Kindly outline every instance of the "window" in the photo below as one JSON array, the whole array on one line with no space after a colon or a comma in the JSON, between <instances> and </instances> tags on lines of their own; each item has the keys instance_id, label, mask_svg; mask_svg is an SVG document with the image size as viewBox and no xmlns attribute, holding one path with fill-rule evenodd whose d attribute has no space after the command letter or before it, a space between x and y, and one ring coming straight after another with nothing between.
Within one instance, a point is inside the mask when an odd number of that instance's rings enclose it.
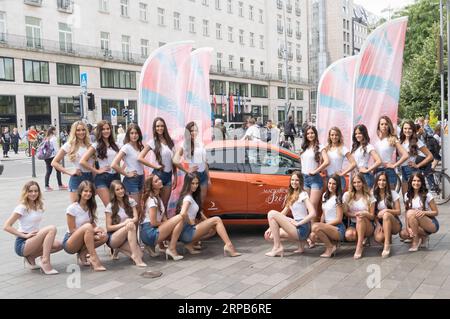
<instances>
[{"instance_id":1,"label":"window","mask_svg":"<svg viewBox=\"0 0 450 319\"><path fill-rule=\"evenodd\" d=\"M233 27L228 27L228 40L229 42L233 42Z\"/></svg>"},{"instance_id":2,"label":"window","mask_svg":"<svg viewBox=\"0 0 450 319\"><path fill-rule=\"evenodd\" d=\"M122 51L123 59L128 60L131 58L130 51L130 36L124 35L122 35Z\"/></svg>"},{"instance_id":3,"label":"window","mask_svg":"<svg viewBox=\"0 0 450 319\"><path fill-rule=\"evenodd\" d=\"M215 7L217 10L221 10L221 0L215 0Z\"/></svg>"},{"instance_id":4,"label":"window","mask_svg":"<svg viewBox=\"0 0 450 319\"><path fill-rule=\"evenodd\" d=\"M140 20L146 22L148 21L148 12L147 14L148 5L144 3L140 2L142 3L139 3L140 11Z\"/></svg>"},{"instance_id":5,"label":"window","mask_svg":"<svg viewBox=\"0 0 450 319\"><path fill-rule=\"evenodd\" d=\"M231 14L233 13L232 8L232 0L227 0L227 12Z\"/></svg>"},{"instance_id":6,"label":"window","mask_svg":"<svg viewBox=\"0 0 450 319\"><path fill-rule=\"evenodd\" d=\"M217 23L216 24L216 38L218 39L222 39L221 24Z\"/></svg>"},{"instance_id":7,"label":"window","mask_svg":"<svg viewBox=\"0 0 450 319\"><path fill-rule=\"evenodd\" d=\"M208 37L209 35L209 21L207 20L203 20L203 36L204 36Z\"/></svg>"},{"instance_id":8,"label":"window","mask_svg":"<svg viewBox=\"0 0 450 319\"><path fill-rule=\"evenodd\" d=\"M268 86L252 84L251 87L251 97L267 98L268 96Z\"/></svg>"},{"instance_id":9,"label":"window","mask_svg":"<svg viewBox=\"0 0 450 319\"><path fill-rule=\"evenodd\" d=\"M17 124L17 120L16 116L17 114L16 107L16 103L15 96L1 95L0 96L0 114L5 115L10 115L14 118L9 121L8 122L8 119L6 123L2 121L2 126L6 124L11 124L14 128ZM7 123L10 122L12 123Z\"/></svg>"},{"instance_id":10,"label":"window","mask_svg":"<svg viewBox=\"0 0 450 319\"><path fill-rule=\"evenodd\" d=\"M180 23L180 13L176 12L174 12L174 29L177 30L181 30Z\"/></svg>"},{"instance_id":11,"label":"window","mask_svg":"<svg viewBox=\"0 0 450 319\"><path fill-rule=\"evenodd\" d=\"M128 17L128 0L120 0L121 16L124 17Z\"/></svg>"},{"instance_id":12,"label":"window","mask_svg":"<svg viewBox=\"0 0 450 319\"><path fill-rule=\"evenodd\" d=\"M278 64L278 79L281 80L283 79L283 64Z\"/></svg>"},{"instance_id":13,"label":"window","mask_svg":"<svg viewBox=\"0 0 450 319\"><path fill-rule=\"evenodd\" d=\"M163 8L159 8L157 9L158 13L158 25L163 26L165 25L164 21L164 17L165 11Z\"/></svg>"},{"instance_id":14,"label":"window","mask_svg":"<svg viewBox=\"0 0 450 319\"><path fill-rule=\"evenodd\" d=\"M260 73L263 74L264 74L264 62L262 61L260 61Z\"/></svg>"},{"instance_id":15,"label":"window","mask_svg":"<svg viewBox=\"0 0 450 319\"><path fill-rule=\"evenodd\" d=\"M250 36L249 38L250 42L250 46L253 47L254 47L254 33L250 32Z\"/></svg>"},{"instance_id":16,"label":"window","mask_svg":"<svg viewBox=\"0 0 450 319\"><path fill-rule=\"evenodd\" d=\"M243 2L239 2L238 6L239 4L238 13L240 17L241 17L245 16L243 14Z\"/></svg>"},{"instance_id":17,"label":"window","mask_svg":"<svg viewBox=\"0 0 450 319\"><path fill-rule=\"evenodd\" d=\"M286 88L284 87L279 87L277 88L278 94L278 99L285 99L286 97Z\"/></svg>"},{"instance_id":18,"label":"window","mask_svg":"<svg viewBox=\"0 0 450 319\"><path fill-rule=\"evenodd\" d=\"M260 23L264 23L263 18L263 10L261 9L259 9L259 21Z\"/></svg>"},{"instance_id":19,"label":"window","mask_svg":"<svg viewBox=\"0 0 450 319\"><path fill-rule=\"evenodd\" d=\"M245 60L242 56L240 59L240 71L243 72L244 72L245 68L244 62Z\"/></svg>"},{"instance_id":20,"label":"window","mask_svg":"<svg viewBox=\"0 0 450 319\"><path fill-rule=\"evenodd\" d=\"M59 23L59 40L60 50L66 52L72 52L72 32L70 27L65 23Z\"/></svg>"},{"instance_id":21,"label":"window","mask_svg":"<svg viewBox=\"0 0 450 319\"><path fill-rule=\"evenodd\" d=\"M229 69L233 70L234 69L234 65L233 63L234 57L233 55L229 55Z\"/></svg>"},{"instance_id":22,"label":"window","mask_svg":"<svg viewBox=\"0 0 450 319\"><path fill-rule=\"evenodd\" d=\"M249 96L248 85L247 83L229 82L229 89L231 93L232 94L237 96L238 95L247 97Z\"/></svg>"},{"instance_id":23,"label":"window","mask_svg":"<svg viewBox=\"0 0 450 319\"><path fill-rule=\"evenodd\" d=\"M41 48L42 45L41 40L42 39L41 32L41 19L27 16L25 20L26 22L26 31L27 43L27 47L37 48Z\"/></svg>"},{"instance_id":24,"label":"window","mask_svg":"<svg viewBox=\"0 0 450 319\"><path fill-rule=\"evenodd\" d=\"M109 51L109 42L110 34L107 32L100 32L101 44L101 50L104 51Z\"/></svg>"},{"instance_id":25,"label":"window","mask_svg":"<svg viewBox=\"0 0 450 319\"><path fill-rule=\"evenodd\" d=\"M5 57L0 57L0 81L14 81L14 59Z\"/></svg>"},{"instance_id":26,"label":"window","mask_svg":"<svg viewBox=\"0 0 450 319\"><path fill-rule=\"evenodd\" d=\"M267 151L266 149L259 148L257 149L246 149L246 157L245 161L250 163L251 169L251 173L255 174L276 175L285 175L289 174L290 170L294 168L300 168L301 166L300 162L290 157L280 153L276 152Z\"/></svg>"},{"instance_id":27,"label":"window","mask_svg":"<svg viewBox=\"0 0 450 319\"><path fill-rule=\"evenodd\" d=\"M295 99L296 92L294 88L289 88L289 99L293 100L294 99Z\"/></svg>"},{"instance_id":28,"label":"window","mask_svg":"<svg viewBox=\"0 0 450 319\"><path fill-rule=\"evenodd\" d=\"M107 13L109 12L109 0L99 0L99 11Z\"/></svg>"},{"instance_id":29,"label":"window","mask_svg":"<svg viewBox=\"0 0 450 319\"><path fill-rule=\"evenodd\" d=\"M221 95L226 93L225 90L225 86L226 82L225 81L215 80L210 80L210 92L213 93Z\"/></svg>"},{"instance_id":30,"label":"window","mask_svg":"<svg viewBox=\"0 0 450 319\"><path fill-rule=\"evenodd\" d=\"M259 39L260 37L260 49L264 49L264 35L260 35Z\"/></svg>"},{"instance_id":31,"label":"window","mask_svg":"<svg viewBox=\"0 0 450 319\"><path fill-rule=\"evenodd\" d=\"M202 4L205 6L209 6L209 5L208 1L210 0L202 0Z\"/></svg>"},{"instance_id":32,"label":"window","mask_svg":"<svg viewBox=\"0 0 450 319\"><path fill-rule=\"evenodd\" d=\"M62 64L58 63L56 64L57 68L57 83L60 85L75 85L79 86L80 84L80 69L78 65L66 64Z\"/></svg>"},{"instance_id":33,"label":"window","mask_svg":"<svg viewBox=\"0 0 450 319\"><path fill-rule=\"evenodd\" d=\"M2 42L6 41L6 13L4 12L0 12L0 42Z\"/></svg>"},{"instance_id":34,"label":"window","mask_svg":"<svg viewBox=\"0 0 450 319\"><path fill-rule=\"evenodd\" d=\"M73 9L72 5L73 3L73 1L69 0L57 0L57 4L58 10L65 12L72 13Z\"/></svg>"},{"instance_id":35,"label":"window","mask_svg":"<svg viewBox=\"0 0 450 319\"><path fill-rule=\"evenodd\" d=\"M101 88L105 88L136 89L136 73L132 71L117 70L101 68Z\"/></svg>"},{"instance_id":36,"label":"window","mask_svg":"<svg viewBox=\"0 0 450 319\"><path fill-rule=\"evenodd\" d=\"M36 125L41 125L46 126L51 125L52 121L51 120L51 110L50 97L45 97L25 96L24 99L25 104L26 124L27 126Z\"/></svg>"},{"instance_id":37,"label":"window","mask_svg":"<svg viewBox=\"0 0 450 319\"><path fill-rule=\"evenodd\" d=\"M296 98L297 100L301 100L305 99L303 97L303 89L297 88L296 91Z\"/></svg>"},{"instance_id":38,"label":"window","mask_svg":"<svg viewBox=\"0 0 450 319\"><path fill-rule=\"evenodd\" d=\"M254 7L250 5L249 8L249 19L252 20L253 20L253 11Z\"/></svg>"},{"instance_id":39,"label":"window","mask_svg":"<svg viewBox=\"0 0 450 319\"><path fill-rule=\"evenodd\" d=\"M27 82L45 83L49 84L49 67L48 62L40 61L27 60L23 60L24 81Z\"/></svg>"},{"instance_id":40,"label":"window","mask_svg":"<svg viewBox=\"0 0 450 319\"><path fill-rule=\"evenodd\" d=\"M244 30L240 29L239 32L239 43L242 45L244 45Z\"/></svg>"},{"instance_id":41,"label":"window","mask_svg":"<svg viewBox=\"0 0 450 319\"><path fill-rule=\"evenodd\" d=\"M141 39L141 57L143 58L147 58L148 56L148 50L149 44L149 40L145 39Z\"/></svg>"},{"instance_id":42,"label":"window","mask_svg":"<svg viewBox=\"0 0 450 319\"><path fill-rule=\"evenodd\" d=\"M296 70L297 68L296 74L297 72L297 80L300 81L301 81L301 67L297 67Z\"/></svg>"},{"instance_id":43,"label":"window","mask_svg":"<svg viewBox=\"0 0 450 319\"><path fill-rule=\"evenodd\" d=\"M191 16L189 18L189 32L191 33L195 33L195 17Z\"/></svg>"},{"instance_id":44,"label":"window","mask_svg":"<svg viewBox=\"0 0 450 319\"><path fill-rule=\"evenodd\" d=\"M252 59L250 61L250 71L253 76L255 72L255 67L254 63L255 61L256 60Z\"/></svg>"},{"instance_id":45,"label":"window","mask_svg":"<svg viewBox=\"0 0 450 319\"><path fill-rule=\"evenodd\" d=\"M207 150L208 169L213 171L234 172L242 172L240 166L239 155L239 151L235 151L235 149L231 148L223 149L225 148L216 148L218 149Z\"/></svg>"},{"instance_id":46,"label":"window","mask_svg":"<svg viewBox=\"0 0 450 319\"><path fill-rule=\"evenodd\" d=\"M222 53L219 53L218 51L217 56L217 71L220 72L221 72L222 68L222 55L223 57Z\"/></svg>"}]
</instances>

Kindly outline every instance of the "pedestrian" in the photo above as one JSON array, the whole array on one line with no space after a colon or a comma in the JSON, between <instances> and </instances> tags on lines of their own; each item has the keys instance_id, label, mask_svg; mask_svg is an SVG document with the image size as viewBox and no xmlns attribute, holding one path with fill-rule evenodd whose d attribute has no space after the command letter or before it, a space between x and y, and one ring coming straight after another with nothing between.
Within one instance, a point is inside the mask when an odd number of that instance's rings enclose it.
<instances>
[{"instance_id":1,"label":"pedestrian","mask_svg":"<svg viewBox=\"0 0 450 319\"><path fill-rule=\"evenodd\" d=\"M295 144L294 140L295 140L296 131L295 124L293 120L293 116L291 115L290 115L284 125L284 133L285 139L286 141L290 139L292 144L293 149L295 149Z\"/></svg>"},{"instance_id":2,"label":"pedestrian","mask_svg":"<svg viewBox=\"0 0 450 319\"><path fill-rule=\"evenodd\" d=\"M88 131L89 137L91 144L95 142L96 140L95 132L96 130L91 124L87 124Z\"/></svg>"},{"instance_id":3,"label":"pedestrian","mask_svg":"<svg viewBox=\"0 0 450 319\"><path fill-rule=\"evenodd\" d=\"M50 126L47 131L45 136L44 141L49 141L52 150L51 154L49 158L45 159L46 168L45 183L45 187L46 191L53 191L49 184L49 181L53 168L51 164L54 158L59 150L58 143L57 144L56 130L54 126ZM56 170L57 182L58 182L59 190L67 190L67 186L62 184L61 172L58 170Z\"/></svg>"},{"instance_id":4,"label":"pedestrian","mask_svg":"<svg viewBox=\"0 0 450 319\"><path fill-rule=\"evenodd\" d=\"M28 156L31 156L32 150L32 148L36 149L37 147L37 143L38 133L34 126L30 126L27 136L28 144Z\"/></svg>"},{"instance_id":5,"label":"pedestrian","mask_svg":"<svg viewBox=\"0 0 450 319\"><path fill-rule=\"evenodd\" d=\"M6 127L3 129L3 133L1 136L1 140L3 147L3 158L9 158L8 153L10 148L11 140L11 135L8 127Z\"/></svg>"},{"instance_id":6,"label":"pedestrian","mask_svg":"<svg viewBox=\"0 0 450 319\"><path fill-rule=\"evenodd\" d=\"M248 119L247 124L247 129L242 139L243 140L259 141L261 140L261 136L259 127L256 123L256 120L252 117Z\"/></svg>"},{"instance_id":7,"label":"pedestrian","mask_svg":"<svg viewBox=\"0 0 450 319\"><path fill-rule=\"evenodd\" d=\"M40 269L47 275L58 274L58 271L53 268L50 261L50 255L61 250L63 245L55 238L58 229L53 225L49 225L40 229L40 225L45 212L44 204L42 198L42 193L38 183L34 181L30 181L23 186L20 198L20 204L14 209L12 214L4 224L4 230L16 236L15 247L16 254L24 258L24 266L31 270ZM41 257L40 265L36 264L36 257ZM18 220L18 229L12 227Z\"/></svg>"},{"instance_id":8,"label":"pedestrian","mask_svg":"<svg viewBox=\"0 0 450 319\"><path fill-rule=\"evenodd\" d=\"M222 120L220 119L215 119L214 123L212 140L219 140L217 141L225 140L226 138L226 130L222 123Z\"/></svg>"},{"instance_id":9,"label":"pedestrian","mask_svg":"<svg viewBox=\"0 0 450 319\"><path fill-rule=\"evenodd\" d=\"M121 125L119 125L118 129L117 140L116 142L120 149L124 144L125 132Z\"/></svg>"},{"instance_id":10,"label":"pedestrian","mask_svg":"<svg viewBox=\"0 0 450 319\"><path fill-rule=\"evenodd\" d=\"M18 130L15 126L13 129L13 131L11 134L11 144L13 151L14 149L15 154L18 154L19 144L19 140L21 140L22 139L19 133L18 134Z\"/></svg>"},{"instance_id":11,"label":"pedestrian","mask_svg":"<svg viewBox=\"0 0 450 319\"><path fill-rule=\"evenodd\" d=\"M68 135L66 129L62 129L64 130L61 130L60 135L60 146L64 145L67 141Z\"/></svg>"},{"instance_id":12,"label":"pedestrian","mask_svg":"<svg viewBox=\"0 0 450 319\"><path fill-rule=\"evenodd\" d=\"M279 146L280 140L280 130L278 126L273 124L271 120L268 120L268 124L271 123L270 124L270 139L269 143L275 146ZM268 125L268 129L269 129L269 125Z\"/></svg>"}]
</instances>

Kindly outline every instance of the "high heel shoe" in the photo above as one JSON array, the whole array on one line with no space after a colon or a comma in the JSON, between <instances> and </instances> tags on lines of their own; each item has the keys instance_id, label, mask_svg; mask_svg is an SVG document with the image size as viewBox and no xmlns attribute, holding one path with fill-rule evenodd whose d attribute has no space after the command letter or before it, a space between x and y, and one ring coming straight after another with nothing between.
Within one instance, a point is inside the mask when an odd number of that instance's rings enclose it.
<instances>
[{"instance_id":1,"label":"high heel shoe","mask_svg":"<svg viewBox=\"0 0 450 319\"><path fill-rule=\"evenodd\" d=\"M224 248L224 254L225 258L228 254L229 257L234 257L241 256L241 253L236 252L236 251L232 245L230 247L232 247L233 248L229 248L229 246L225 245Z\"/></svg>"},{"instance_id":2,"label":"high heel shoe","mask_svg":"<svg viewBox=\"0 0 450 319\"><path fill-rule=\"evenodd\" d=\"M147 264L145 263L141 260L142 261L136 261L136 256L135 258L132 254L131 258L137 267L143 268L147 267Z\"/></svg>"},{"instance_id":3,"label":"high heel shoe","mask_svg":"<svg viewBox=\"0 0 450 319\"><path fill-rule=\"evenodd\" d=\"M381 256L383 258L388 258L390 255L390 247L387 249L383 249Z\"/></svg>"},{"instance_id":4,"label":"high heel shoe","mask_svg":"<svg viewBox=\"0 0 450 319\"><path fill-rule=\"evenodd\" d=\"M284 254L284 250L283 247L281 247L275 250L273 250L269 252L265 253L265 255L269 257L273 257L280 256L282 258Z\"/></svg>"},{"instance_id":5,"label":"high heel shoe","mask_svg":"<svg viewBox=\"0 0 450 319\"><path fill-rule=\"evenodd\" d=\"M166 259L167 260L168 260L170 255L174 261L180 260L184 258L185 257L181 255L177 255L171 251L170 250L168 247L165 251Z\"/></svg>"},{"instance_id":6,"label":"high heel shoe","mask_svg":"<svg viewBox=\"0 0 450 319\"><path fill-rule=\"evenodd\" d=\"M201 253L202 252L198 250L193 247L194 246L189 245L185 245L184 248L192 255L196 255Z\"/></svg>"},{"instance_id":7,"label":"high heel shoe","mask_svg":"<svg viewBox=\"0 0 450 319\"><path fill-rule=\"evenodd\" d=\"M358 255L355 250L354 259L357 260L362 258L362 249L361 251Z\"/></svg>"},{"instance_id":8,"label":"high heel shoe","mask_svg":"<svg viewBox=\"0 0 450 319\"><path fill-rule=\"evenodd\" d=\"M334 246L333 247L330 254L325 254L325 253L320 255L320 257L325 258L327 258L334 257L336 253L337 248L338 247Z\"/></svg>"},{"instance_id":9,"label":"high heel shoe","mask_svg":"<svg viewBox=\"0 0 450 319\"><path fill-rule=\"evenodd\" d=\"M411 246L411 249L410 247L409 252L416 252L420 249L422 242L422 238L419 238L418 243L416 246Z\"/></svg>"},{"instance_id":10,"label":"high heel shoe","mask_svg":"<svg viewBox=\"0 0 450 319\"><path fill-rule=\"evenodd\" d=\"M420 248L429 248L429 244L430 238L429 236L427 236L423 237L423 238Z\"/></svg>"},{"instance_id":11,"label":"high heel shoe","mask_svg":"<svg viewBox=\"0 0 450 319\"><path fill-rule=\"evenodd\" d=\"M34 264L34 265L30 263L27 257L25 257L23 258L24 268L26 268L30 270L36 270L41 268L38 264Z\"/></svg>"},{"instance_id":12,"label":"high heel shoe","mask_svg":"<svg viewBox=\"0 0 450 319\"><path fill-rule=\"evenodd\" d=\"M98 259L95 259L95 262L91 257L91 261L90 265L93 271L98 272L102 271L106 271L106 268L102 265Z\"/></svg>"},{"instance_id":13,"label":"high heel shoe","mask_svg":"<svg viewBox=\"0 0 450 319\"><path fill-rule=\"evenodd\" d=\"M44 264L42 264L40 268L40 271L46 275L52 275L59 274L59 272L53 268L49 270L46 270L43 268Z\"/></svg>"},{"instance_id":14,"label":"high heel shoe","mask_svg":"<svg viewBox=\"0 0 450 319\"><path fill-rule=\"evenodd\" d=\"M78 252L77 257L77 261L79 265L85 266L87 267L91 265L91 263L86 259L87 260L82 260L80 255Z\"/></svg>"},{"instance_id":15,"label":"high heel shoe","mask_svg":"<svg viewBox=\"0 0 450 319\"><path fill-rule=\"evenodd\" d=\"M144 248L147 253L152 257L158 257L160 254L160 252L155 250L151 247L147 245L146 244L145 248Z\"/></svg>"}]
</instances>

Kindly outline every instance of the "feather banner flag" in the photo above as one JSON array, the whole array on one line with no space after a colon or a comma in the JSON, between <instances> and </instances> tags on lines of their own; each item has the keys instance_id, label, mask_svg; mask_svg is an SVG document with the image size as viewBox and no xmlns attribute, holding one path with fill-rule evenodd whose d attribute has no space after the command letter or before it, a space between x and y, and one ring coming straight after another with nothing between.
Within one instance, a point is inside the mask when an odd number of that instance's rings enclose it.
<instances>
[{"instance_id":1,"label":"feather banner flag","mask_svg":"<svg viewBox=\"0 0 450 319\"><path fill-rule=\"evenodd\" d=\"M344 144L351 149L352 121L352 112L354 92L355 68L358 56L351 56L337 61L328 67L324 72L321 77L318 88L317 107L317 126L319 137L319 141L326 143L328 136L328 132L331 127L337 126L342 132L344 139Z\"/></svg>"},{"instance_id":2,"label":"feather banner flag","mask_svg":"<svg viewBox=\"0 0 450 319\"><path fill-rule=\"evenodd\" d=\"M402 70L403 56L408 17L402 17L383 24L370 34L366 40L359 54L359 59L356 66L355 75L355 93L353 112L353 126L360 124L366 125L370 136L373 139L372 144L377 138L377 125L379 117L386 115L390 117L395 127L397 120Z\"/></svg>"}]
</instances>

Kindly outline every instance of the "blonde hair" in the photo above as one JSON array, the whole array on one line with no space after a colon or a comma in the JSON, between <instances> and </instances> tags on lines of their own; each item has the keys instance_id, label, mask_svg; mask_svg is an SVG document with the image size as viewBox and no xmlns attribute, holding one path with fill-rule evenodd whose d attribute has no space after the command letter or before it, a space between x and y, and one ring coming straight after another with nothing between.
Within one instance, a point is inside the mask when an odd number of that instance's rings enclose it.
<instances>
[{"instance_id":1,"label":"blonde hair","mask_svg":"<svg viewBox=\"0 0 450 319\"><path fill-rule=\"evenodd\" d=\"M32 186L36 186L38 189L39 194L37 198L34 202L35 202L36 210L44 210L44 207L42 199L42 193L40 187L38 183L34 181L29 181L23 186L22 191L20 197L20 203L26 207L27 211L29 211L31 207L31 204L28 198L28 193L31 187Z\"/></svg>"},{"instance_id":2,"label":"blonde hair","mask_svg":"<svg viewBox=\"0 0 450 319\"><path fill-rule=\"evenodd\" d=\"M343 141L343 136L341 130L337 127L333 127L329 130L328 135L328 137L326 149L327 152L331 149L332 145L331 136L331 132L334 130L339 137L338 144L337 150L338 148L338 155L341 156L342 156L342 148L344 144Z\"/></svg>"},{"instance_id":3,"label":"blonde hair","mask_svg":"<svg viewBox=\"0 0 450 319\"><path fill-rule=\"evenodd\" d=\"M355 174L351 180L349 189L348 193L349 195L345 202L349 207L354 200L355 200L357 191L353 185L353 181L357 178L359 178L363 185L362 193L363 191L363 197L367 207L368 210L370 207L371 192L365 179L361 172L357 174L356 175Z\"/></svg>"},{"instance_id":4,"label":"blonde hair","mask_svg":"<svg viewBox=\"0 0 450 319\"><path fill-rule=\"evenodd\" d=\"M83 144L87 149L91 144L87 126L84 122L80 121L77 121L72 124L67 144L71 145L68 153L69 160L73 162L76 158L77 153L82 143ZM79 125L83 126L86 132L84 140L81 142L77 139L76 134L76 130Z\"/></svg>"},{"instance_id":5,"label":"blonde hair","mask_svg":"<svg viewBox=\"0 0 450 319\"><path fill-rule=\"evenodd\" d=\"M380 128L381 120L385 120L388 126L388 133L387 131L388 137L387 135L388 141L390 146L395 146L398 141L398 139L391 120L388 116L384 115L385 116L381 116L378 122L377 128L378 134L381 140L381 132Z\"/></svg>"}]
</instances>

